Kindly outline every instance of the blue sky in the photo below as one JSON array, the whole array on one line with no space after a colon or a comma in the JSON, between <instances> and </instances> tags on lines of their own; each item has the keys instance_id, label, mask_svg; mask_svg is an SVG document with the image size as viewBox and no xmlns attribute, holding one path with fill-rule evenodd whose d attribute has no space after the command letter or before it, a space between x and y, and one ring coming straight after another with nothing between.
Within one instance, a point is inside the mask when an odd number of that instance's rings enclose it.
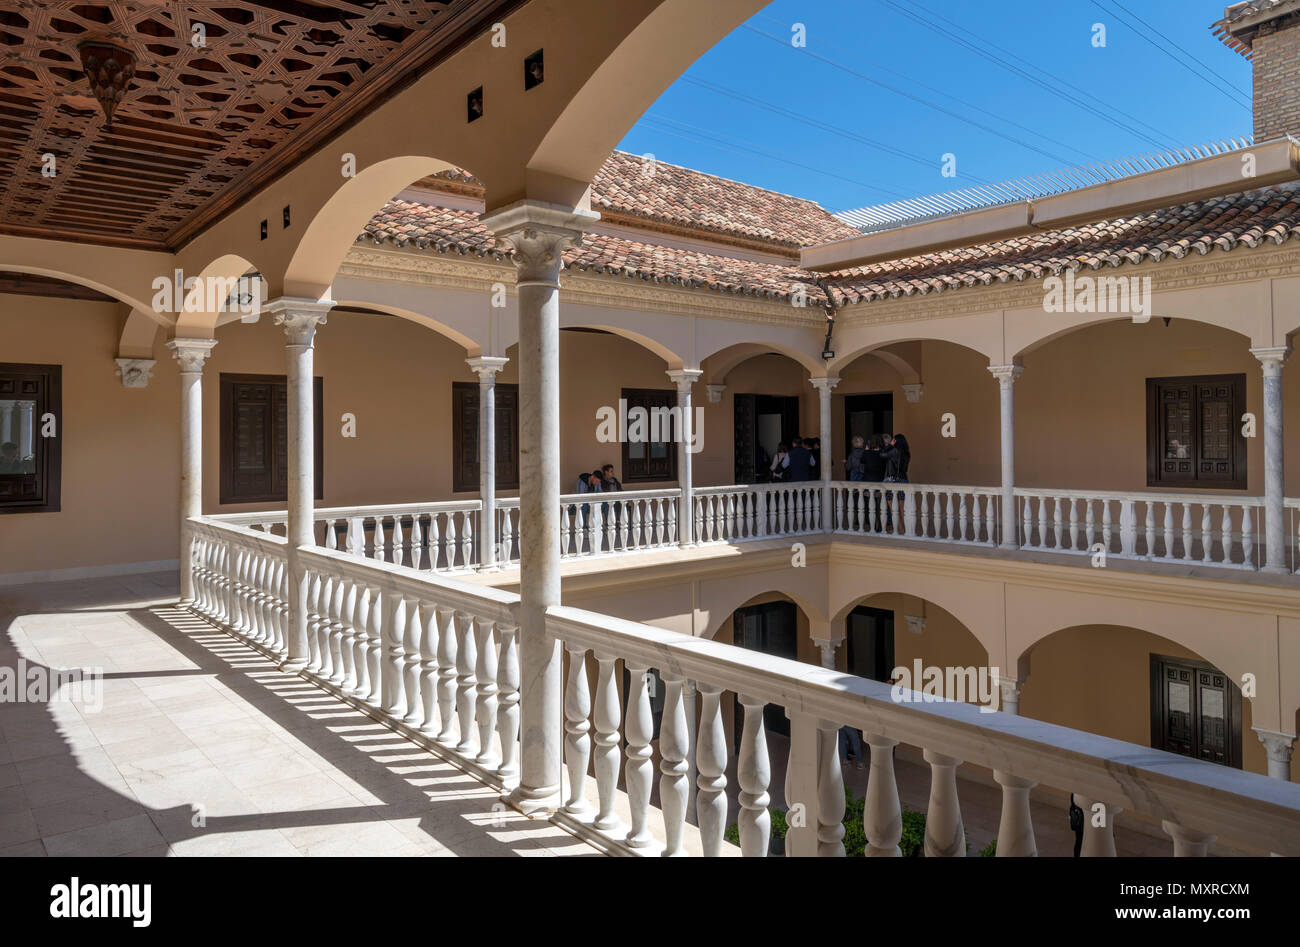
<instances>
[{"instance_id":1,"label":"blue sky","mask_svg":"<svg viewBox=\"0 0 1300 947\"><path fill-rule=\"evenodd\" d=\"M699 60L661 97L619 146L628 151L811 199L837 211L1152 151L1251 134L1250 64L1211 35L1209 26L1223 14L1224 0L776 0ZM798 50L791 43L796 22L806 28L806 46ZM956 178L941 174L946 153L956 157ZM1105 47L1092 45L1096 23L1105 24ZM969 45L1014 66L1013 70L976 53Z\"/></svg>"}]
</instances>

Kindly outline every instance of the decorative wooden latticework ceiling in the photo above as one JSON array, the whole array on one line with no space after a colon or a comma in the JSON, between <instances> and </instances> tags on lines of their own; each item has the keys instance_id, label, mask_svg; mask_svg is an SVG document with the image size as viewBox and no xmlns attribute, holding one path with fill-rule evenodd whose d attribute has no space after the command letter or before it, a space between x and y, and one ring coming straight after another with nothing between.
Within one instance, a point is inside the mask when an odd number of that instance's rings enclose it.
<instances>
[{"instance_id":1,"label":"decorative wooden latticework ceiling","mask_svg":"<svg viewBox=\"0 0 1300 947\"><path fill-rule=\"evenodd\" d=\"M414 71L453 52L522 0L214 0L196 3L163 0L6 0L0 12L0 232L172 249L332 134ZM136 57L135 77L109 128L81 67L77 47L90 40L130 49ZM194 44L195 26L201 24L204 45ZM42 175L53 154L55 175Z\"/></svg>"}]
</instances>

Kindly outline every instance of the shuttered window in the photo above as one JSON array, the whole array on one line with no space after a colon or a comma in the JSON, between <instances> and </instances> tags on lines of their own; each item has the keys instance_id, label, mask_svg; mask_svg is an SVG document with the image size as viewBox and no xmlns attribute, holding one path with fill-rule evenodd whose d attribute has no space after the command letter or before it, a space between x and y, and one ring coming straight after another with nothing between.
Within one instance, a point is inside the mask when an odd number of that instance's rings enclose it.
<instances>
[{"instance_id":1,"label":"shuttered window","mask_svg":"<svg viewBox=\"0 0 1300 947\"><path fill-rule=\"evenodd\" d=\"M676 406L677 396L675 389L623 389L620 396L625 400L630 430L632 426L632 411L638 407L646 410L645 434L647 438L656 433L660 435L658 440L647 440L634 443L626 438L622 445L623 483L669 481L677 479L677 445L672 439L676 430L676 423L668 424L666 412ZM656 411L660 412L661 423L651 423Z\"/></svg>"},{"instance_id":2,"label":"shuttered window","mask_svg":"<svg viewBox=\"0 0 1300 947\"><path fill-rule=\"evenodd\" d=\"M61 407L61 366L28 364L0 363L0 513L60 512L62 424Z\"/></svg>"},{"instance_id":3,"label":"shuttered window","mask_svg":"<svg viewBox=\"0 0 1300 947\"><path fill-rule=\"evenodd\" d=\"M479 470L479 384L470 382L454 382L453 387L453 491L458 492L476 492L480 489ZM496 489L519 489L519 440L518 385L497 383L495 391Z\"/></svg>"},{"instance_id":4,"label":"shuttered window","mask_svg":"<svg viewBox=\"0 0 1300 947\"><path fill-rule=\"evenodd\" d=\"M1148 414L1148 486L1193 486L1197 489L1245 489L1247 484L1246 469L1246 444L1241 430L1245 408L1245 375L1240 374L1147 379Z\"/></svg>"},{"instance_id":5,"label":"shuttered window","mask_svg":"<svg viewBox=\"0 0 1300 947\"><path fill-rule=\"evenodd\" d=\"M220 503L288 501L288 475L287 382L285 376L221 374L220 428L221 452ZM315 499L323 499L323 451L322 380L314 379L315 462Z\"/></svg>"}]
</instances>

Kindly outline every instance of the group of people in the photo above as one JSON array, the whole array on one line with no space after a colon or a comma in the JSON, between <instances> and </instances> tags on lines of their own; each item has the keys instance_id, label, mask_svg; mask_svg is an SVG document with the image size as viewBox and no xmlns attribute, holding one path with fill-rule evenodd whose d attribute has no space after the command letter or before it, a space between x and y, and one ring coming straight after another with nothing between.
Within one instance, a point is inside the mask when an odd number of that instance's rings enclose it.
<instances>
[{"instance_id":1,"label":"group of people","mask_svg":"<svg viewBox=\"0 0 1300 947\"><path fill-rule=\"evenodd\" d=\"M851 451L845 461L846 478L851 481L868 482L894 482L907 483L911 449L904 434L884 435L874 434L868 441L861 436L853 437Z\"/></svg>"},{"instance_id":2,"label":"group of people","mask_svg":"<svg viewBox=\"0 0 1300 947\"><path fill-rule=\"evenodd\" d=\"M583 472L579 474L574 492L579 494L599 492L617 492L623 490L623 485L614 474L614 465L606 464L600 468L589 473Z\"/></svg>"},{"instance_id":3,"label":"group of people","mask_svg":"<svg viewBox=\"0 0 1300 947\"><path fill-rule=\"evenodd\" d=\"M770 478L774 482L802 482L820 479L818 470L820 449L820 439L794 436L788 445L785 441L780 442L769 467Z\"/></svg>"}]
</instances>

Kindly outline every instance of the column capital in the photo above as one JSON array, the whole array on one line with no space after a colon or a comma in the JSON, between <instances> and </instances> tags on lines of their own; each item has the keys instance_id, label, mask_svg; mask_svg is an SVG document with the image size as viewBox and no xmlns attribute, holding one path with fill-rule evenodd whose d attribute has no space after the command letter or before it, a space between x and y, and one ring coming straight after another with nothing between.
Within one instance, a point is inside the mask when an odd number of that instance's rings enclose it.
<instances>
[{"instance_id":1,"label":"column capital","mask_svg":"<svg viewBox=\"0 0 1300 947\"><path fill-rule=\"evenodd\" d=\"M997 365L990 365L987 370L1003 385L1009 385L1013 384L1023 372L1023 365L1017 362L1013 362L1009 364Z\"/></svg>"},{"instance_id":2,"label":"column capital","mask_svg":"<svg viewBox=\"0 0 1300 947\"><path fill-rule=\"evenodd\" d=\"M699 369L679 369L666 371L667 376L676 384L679 391L685 390L689 391L691 387L702 376L703 371Z\"/></svg>"},{"instance_id":3,"label":"column capital","mask_svg":"<svg viewBox=\"0 0 1300 947\"><path fill-rule=\"evenodd\" d=\"M1262 364L1265 375L1280 373L1283 364L1288 358L1293 350L1288 345L1276 346L1253 348L1249 350Z\"/></svg>"},{"instance_id":4,"label":"column capital","mask_svg":"<svg viewBox=\"0 0 1300 947\"><path fill-rule=\"evenodd\" d=\"M116 358L115 361L118 366L116 374L121 377L123 386L127 388L146 388L157 360L134 358Z\"/></svg>"},{"instance_id":5,"label":"column capital","mask_svg":"<svg viewBox=\"0 0 1300 947\"><path fill-rule=\"evenodd\" d=\"M601 217L598 213L534 200L522 200L482 215L479 222L494 234L498 241L508 245L514 252L514 261L517 271L516 285L542 285L557 288L564 248L580 245L583 233Z\"/></svg>"},{"instance_id":6,"label":"column capital","mask_svg":"<svg viewBox=\"0 0 1300 947\"><path fill-rule=\"evenodd\" d=\"M710 384L706 386L707 395L709 403L720 403L726 388L726 384Z\"/></svg>"},{"instance_id":7,"label":"column capital","mask_svg":"<svg viewBox=\"0 0 1300 947\"><path fill-rule=\"evenodd\" d=\"M494 383L496 374L500 372L510 360L505 357L480 356L466 359L466 364L479 376L480 382Z\"/></svg>"},{"instance_id":8,"label":"column capital","mask_svg":"<svg viewBox=\"0 0 1300 947\"><path fill-rule=\"evenodd\" d=\"M828 394L839 384L840 377L818 377L816 378L810 378L811 385L821 393Z\"/></svg>"},{"instance_id":9,"label":"column capital","mask_svg":"<svg viewBox=\"0 0 1300 947\"><path fill-rule=\"evenodd\" d=\"M1279 731L1257 727L1252 727L1261 742L1264 746L1269 760L1290 762L1298 735Z\"/></svg>"},{"instance_id":10,"label":"column capital","mask_svg":"<svg viewBox=\"0 0 1300 947\"><path fill-rule=\"evenodd\" d=\"M280 297L267 303L264 308L273 315L275 324L284 328L289 345L312 346L317 326L326 324L328 314L334 306L333 302L290 297Z\"/></svg>"},{"instance_id":11,"label":"column capital","mask_svg":"<svg viewBox=\"0 0 1300 947\"><path fill-rule=\"evenodd\" d=\"M923 383L915 383L913 384L905 384L901 385L905 398L908 403L919 403L923 394Z\"/></svg>"},{"instance_id":12,"label":"column capital","mask_svg":"<svg viewBox=\"0 0 1300 947\"><path fill-rule=\"evenodd\" d=\"M205 361L218 341L214 339L186 338L174 338L166 342L166 346L171 350L183 373L194 373L201 372Z\"/></svg>"}]
</instances>

